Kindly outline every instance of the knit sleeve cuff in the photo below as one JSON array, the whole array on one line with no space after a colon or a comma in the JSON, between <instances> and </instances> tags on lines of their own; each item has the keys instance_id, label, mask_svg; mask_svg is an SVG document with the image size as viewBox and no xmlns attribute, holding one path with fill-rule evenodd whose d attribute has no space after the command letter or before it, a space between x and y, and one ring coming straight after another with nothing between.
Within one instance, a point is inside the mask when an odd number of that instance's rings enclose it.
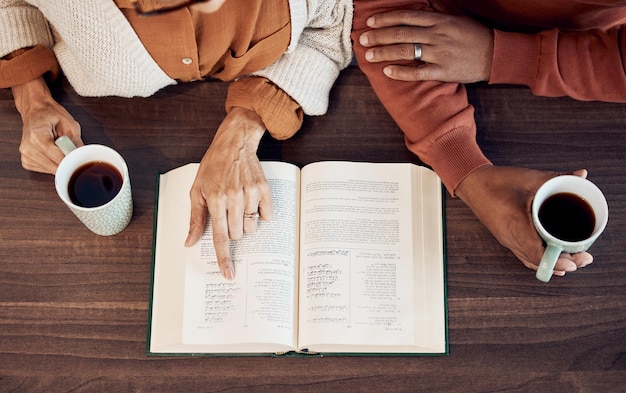
<instances>
[{"instance_id":1,"label":"knit sleeve cuff","mask_svg":"<svg viewBox=\"0 0 626 393\"><path fill-rule=\"evenodd\" d=\"M325 114L328 108L330 91L340 72L339 65L318 51L305 45L301 45L292 53L287 53L270 66L253 73L253 75L269 79L297 101L307 115L315 116Z\"/></svg>"},{"instance_id":2,"label":"knit sleeve cuff","mask_svg":"<svg viewBox=\"0 0 626 393\"><path fill-rule=\"evenodd\" d=\"M495 30L494 39L494 52L491 73L489 83L496 84L512 84L523 85L531 87L536 79L539 66L541 40L539 35L512 33Z\"/></svg>"},{"instance_id":3,"label":"knit sleeve cuff","mask_svg":"<svg viewBox=\"0 0 626 393\"><path fill-rule=\"evenodd\" d=\"M259 77L247 77L238 80L230 84L226 101L226 111L228 112L234 107L243 107L257 113L262 119L269 133L276 139L281 140L289 138L295 134L301 127L303 120L303 112L301 106L286 93L267 79Z\"/></svg>"},{"instance_id":4,"label":"knit sleeve cuff","mask_svg":"<svg viewBox=\"0 0 626 393\"><path fill-rule=\"evenodd\" d=\"M451 195L455 195L455 190L462 180L472 172L480 167L487 165L491 165L491 163L483 154L475 139L475 133L462 127L449 132L437 139L435 143L429 148L428 155L431 159L430 164L433 169L440 177L442 181Z\"/></svg>"},{"instance_id":5,"label":"knit sleeve cuff","mask_svg":"<svg viewBox=\"0 0 626 393\"><path fill-rule=\"evenodd\" d=\"M8 58L0 59L0 88L8 88L26 83L44 75L49 72L52 78L56 78L59 73L59 64L52 50L42 45L38 45L16 56Z\"/></svg>"}]
</instances>

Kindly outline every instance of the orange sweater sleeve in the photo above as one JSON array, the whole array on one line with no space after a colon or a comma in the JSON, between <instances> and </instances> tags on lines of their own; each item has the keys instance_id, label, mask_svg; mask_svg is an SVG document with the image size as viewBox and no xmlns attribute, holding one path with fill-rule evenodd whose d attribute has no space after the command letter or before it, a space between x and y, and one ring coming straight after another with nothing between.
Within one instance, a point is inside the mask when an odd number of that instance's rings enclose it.
<instances>
[{"instance_id":1,"label":"orange sweater sleeve","mask_svg":"<svg viewBox=\"0 0 626 393\"><path fill-rule=\"evenodd\" d=\"M365 48L359 44L359 35L367 30L366 21L368 17L376 13L396 9L426 8L424 4L414 0L395 0L375 1L355 0L354 19L352 38L354 43L354 51L361 70L365 73L383 105L404 133L407 147L436 172L451 193L466 176L479 167L490 163L481 151L476 141L476 127L473 108L468 102L464 86L456 83L394 81L384 75L382 69L388 63L369 63L364 58Z\"/></svg>"},{"instance_id":2,"label":"orange sweater sleeve","mask_svg":"<svg viewBox=\"0 0 626 393\"><path fill-rule=\"evenodd\" d=\"M51 49L41 45L30 48L21 49L0 59L0 88L8 88L28 82L42 76L49 72L54 79L59 73L59 65L55 56Z\"/></svg>"},{"instance_id":3,"label":"orange sweater sleeve","mask_svg":"<svg viewBox=\"0 0 626 393\"><path fill-rule=\"evenodd\" d=\"M494 53L490 83L508 83L528 86L534 94L544 96L568 96L578 100L596 100L612 102L626 102L626 28L621 26L606 30L590 30L579 32L565 32L554 29L543 31L537 34L526 34L506 32L495 30Z\"/></svg>"},{"instance_id":4,"label":"orange sweater sleeve","mask_svg":"<svg viewBox=\"0 0 626 393\"><path fill-rule=\"evenodd\" d=\"M275 139L282 140L287 139L294 135L300 128L302 124L304 115L303 111L299 104L285 92L266 78L253 76L249 77L245 77L231 83L229 87L226 103L226 111L229 112L232 108L237 106L246 108L256 112L262 119L268 131Z\"/></svg>"}]
</instances>

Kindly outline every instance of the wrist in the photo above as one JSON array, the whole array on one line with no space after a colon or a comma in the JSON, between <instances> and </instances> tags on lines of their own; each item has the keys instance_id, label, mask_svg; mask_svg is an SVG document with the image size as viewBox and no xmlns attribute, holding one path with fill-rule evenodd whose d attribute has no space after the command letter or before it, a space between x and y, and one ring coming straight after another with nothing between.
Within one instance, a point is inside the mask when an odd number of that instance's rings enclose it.
<instances>
[{"instance_id":1,"label":"wrist","mask_svg":"<svg viewBox=\"0 0 626 393\"><path fill-rule=\"evenodd\" d=\"M261 116L254 111L243 107L234 107L230 109L229 114L235 121L239 123L239 127L244 133L245 139L258 145L266 130L266 128Z\"/></svg>"},{"instance_id":2,"label":"wrist","mask_svg":"<svg viewBox=\"0 0 626 393\"><path fill-rule=\"evenodd\" d=\"M486 180L493 165L484 165L477 168L469 174L460 182L455 190L455 195L467 204L487 187Z\"/></svg>"},{"instance_id":3,"label":"wrist","mask_svg":"<svg viewBox=\"0 0 626 393\"><path fill-rule=\"evenodd\" d=\"M51 94L45 81L42 77L41 77L19 85L12 87L12 91L14 98L15 105L18 111L23 117L28 113L38 107L43 105L51 99Z\"/></svg>"}]
</instances>

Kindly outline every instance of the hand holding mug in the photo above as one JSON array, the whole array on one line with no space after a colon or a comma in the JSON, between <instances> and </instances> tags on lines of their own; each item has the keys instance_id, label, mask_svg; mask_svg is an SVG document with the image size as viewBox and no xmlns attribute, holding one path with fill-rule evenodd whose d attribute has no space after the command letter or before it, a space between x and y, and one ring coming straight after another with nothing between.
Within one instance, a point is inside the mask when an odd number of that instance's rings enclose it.
<instances>
[{"instance_id":1,"label":"hand holding mug","mask_svg":"<svg viewBox=\"0 0 626 393\"><path fill-rule=\"evenodd\" d=\"M503 246L507 248L529 269L537 270L540 261L545 251L545 241L540 237L532 219L531 208L533 198L540 187L553 177L566 174L549 171L543 171L525 168L492 166L487 165L476 170L466 177L455 190L456 195L465 202L480 221L488 228L491 233ZM554 268L554 275L561 275L587 265L592 262L593 258L588 252L582 252L571 254L564 252L559 257ZM567 174L585 178L587 174L587 170L580 170Z\"/></svg>"}]
</instances>

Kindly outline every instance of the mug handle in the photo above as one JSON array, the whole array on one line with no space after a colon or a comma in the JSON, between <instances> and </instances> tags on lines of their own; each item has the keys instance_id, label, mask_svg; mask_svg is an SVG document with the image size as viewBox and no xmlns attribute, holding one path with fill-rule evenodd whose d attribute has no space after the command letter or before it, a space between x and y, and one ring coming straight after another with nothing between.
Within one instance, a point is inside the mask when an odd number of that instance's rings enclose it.
<instances>
[{"instance_id":1,"label":"mug handle","mask_svg":"<svg viewBox=\"0 0 626 393\"><path fill-rule=\"evenodd\" d=\"M550 281L553 274L555 264L559 256L563 250L561 246L553 244L548 244L545 250L538 268L536 274L536 278L541 281L546 282Z\"/></svg>"},{"instance_id":2,"label":"mug handle","mask_svg":"<svg viewBox=\"0 0 626 393\"><path fill-rule=\"evenodd\" d=\"M55 143L65 155L69 154L72 151L76 149L76 147L74 144L70 139L70 138L64 135L60 137L55 140Z\"/></svg>"}]
</instances>

